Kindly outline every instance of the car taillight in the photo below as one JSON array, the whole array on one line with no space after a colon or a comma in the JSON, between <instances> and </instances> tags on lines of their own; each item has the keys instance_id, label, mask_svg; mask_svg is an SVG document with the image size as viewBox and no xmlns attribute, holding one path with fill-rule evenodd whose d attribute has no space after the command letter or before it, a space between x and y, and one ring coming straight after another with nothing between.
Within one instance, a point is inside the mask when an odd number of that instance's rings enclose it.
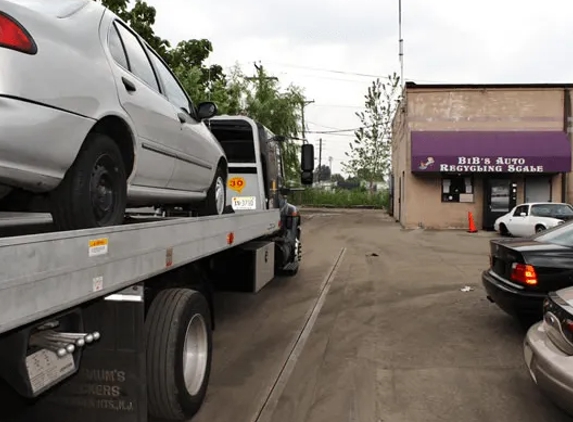
<instances>
[{"instance_id":1,"label":"car taillight","mask_svg":"<svg viewBox=\"0 0 573 422\"><path fill-rule=\"evenodd\" d=\"M26 30L16 21L7 15L0 12L0 47L3 47L30 54L35 54L37 50L36 46L33 40Z\"/></svg>"},{"instance_id":2,"label":"car taillight","mask_svg":"<svg viewBox=\"0 0 573 422\"><path fill-rule=\"evenodd\" d=\"M535 269L532 265L517 263L513 263L512 266L511 280L519 282L528 285L533 286L538 284L537 275Z\"/></svg>"}]
</instances>

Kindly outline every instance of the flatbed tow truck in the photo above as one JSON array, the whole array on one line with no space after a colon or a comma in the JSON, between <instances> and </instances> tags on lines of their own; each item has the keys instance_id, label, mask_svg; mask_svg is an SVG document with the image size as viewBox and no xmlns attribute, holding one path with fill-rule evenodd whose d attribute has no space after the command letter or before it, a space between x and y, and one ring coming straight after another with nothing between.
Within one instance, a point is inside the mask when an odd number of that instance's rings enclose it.
<instances>
[{"instance_id":1,"label":"flatbed tow truck","mask_svg":"<svg viewBox=\"0 0 573 422\"><path fill-rule=\"evenodd\" d=\"M161 209L162 218L134 217L122 226L74 231L31 234L0 238L0 392L3 404L0 421L119 422L144 422L148 420L189 420L200 408L207 390L211 364L214 321L213 293L215 288L257 292L277 274L296 275L301 259L301 221L296 208L287 202L280 143L284 138L273 134L254 120L243 116L217 116L207 122L225 150L229 163L227 206L229 214L210 217L177 217L177 210ZM301 182L311 185L315 150L306 142L301 149Z\"/></svg>"}]
</instances>

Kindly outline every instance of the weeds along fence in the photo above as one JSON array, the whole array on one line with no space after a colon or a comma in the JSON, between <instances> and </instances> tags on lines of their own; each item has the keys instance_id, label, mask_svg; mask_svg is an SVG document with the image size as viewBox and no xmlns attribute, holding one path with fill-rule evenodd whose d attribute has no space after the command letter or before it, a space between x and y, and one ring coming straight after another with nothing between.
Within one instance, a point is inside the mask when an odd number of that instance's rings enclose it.
<instances>
[{"instance_id":1,"label":"weeds along fence","mask_svg":"<svg viewBox=\"0 0 573 422\"><path fill-rule=\"evenodd\" d=\"M340 189L329 191L318 189L309 188L302 191L298 191L292 192L289 196L289 201L295 205L316 207L323 208L371 208L388 209L389 199L388 191L372 192L361 189L350 190L344 189Z\"/></svg>"}]
</instances>

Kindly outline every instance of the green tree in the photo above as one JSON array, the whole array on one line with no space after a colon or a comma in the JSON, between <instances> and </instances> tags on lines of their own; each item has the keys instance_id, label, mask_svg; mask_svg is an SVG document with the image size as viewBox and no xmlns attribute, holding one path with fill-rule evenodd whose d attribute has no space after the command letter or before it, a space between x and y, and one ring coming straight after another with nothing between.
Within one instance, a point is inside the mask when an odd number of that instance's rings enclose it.
<instances>
[{"instance_id":1,"label":"green tree","mask_svg":"<svg viewBox=\"0 0 573 422\"><path fill-rule=\"evenodd\" d=\"M343 176L342 175L338 173L335 173L331 175L331 179L329 179L333 182L341 182L345 180Z\"/></svg>"},{"instance_id":2,"label":"green tree","mask_svg":"<svg viewBox=\"0 0 573 422\"><path fill-rule=\"evenodd\" d=\"M364 111L356 113L361 122L361 128L355 132L355 139L349 143L350 150L345 153L349 160L342 165L346 172L355 177L369 181L371 190L375 181L384 180L390 168L392 127L392 120L400 100L400 90L399 77L394 73L383 82L379 79L373 81L365 96Z\"/></svg>"},{"instance_id":3,"label":"green tree","mask_svg":"<svg viewBox=\"0 0 573 422\"><path fill-rule=\"evenodd\" d=\"M252 78L246 78L247 82L246 86L245 111L247 115L255 119L275 133L290 138L297 138L300 132L301 105L305 99L301 88L291 85L284 90L280 89L278 79L268 75L262 66L257 66L257 75ZM294 181L298 179L300 172L299 146L293 140L288 140L281 145L281 151L285 168L285 175L287 180Z\"/></svg>"}]
</instances>

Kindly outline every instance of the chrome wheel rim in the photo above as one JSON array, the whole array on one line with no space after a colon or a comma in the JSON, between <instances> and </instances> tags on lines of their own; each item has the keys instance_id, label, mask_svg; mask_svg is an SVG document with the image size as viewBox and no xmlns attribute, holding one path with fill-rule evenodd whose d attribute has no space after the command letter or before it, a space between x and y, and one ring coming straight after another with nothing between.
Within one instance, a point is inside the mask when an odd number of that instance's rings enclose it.
<instances>
[{"instance_id":1,"label":"chrome wheel rim","mask_svg":"<svg viewBox=\"0 0 573 422\"><path fill-rule=\"evenodd\" d=\"M199 314L195 314L191 319L187 327L184 343L183 358L183 371L185 386L189 394L193 396L199 392L203 383L206 371L208 352L208 337L206 325L204 318Z\"/></svg>"},{"instance_id":2,"label":"chrome wheel rim","mask_svg":"<svg viewBox=\"0 0 573 422\"><path fill-rule=\"evenodd\" d=\"M223 181L221 177L217 177L215 188L215 197L217 213L219 215L223 214L225 206L225 186Z\"/></svg>"}]
</instances>

